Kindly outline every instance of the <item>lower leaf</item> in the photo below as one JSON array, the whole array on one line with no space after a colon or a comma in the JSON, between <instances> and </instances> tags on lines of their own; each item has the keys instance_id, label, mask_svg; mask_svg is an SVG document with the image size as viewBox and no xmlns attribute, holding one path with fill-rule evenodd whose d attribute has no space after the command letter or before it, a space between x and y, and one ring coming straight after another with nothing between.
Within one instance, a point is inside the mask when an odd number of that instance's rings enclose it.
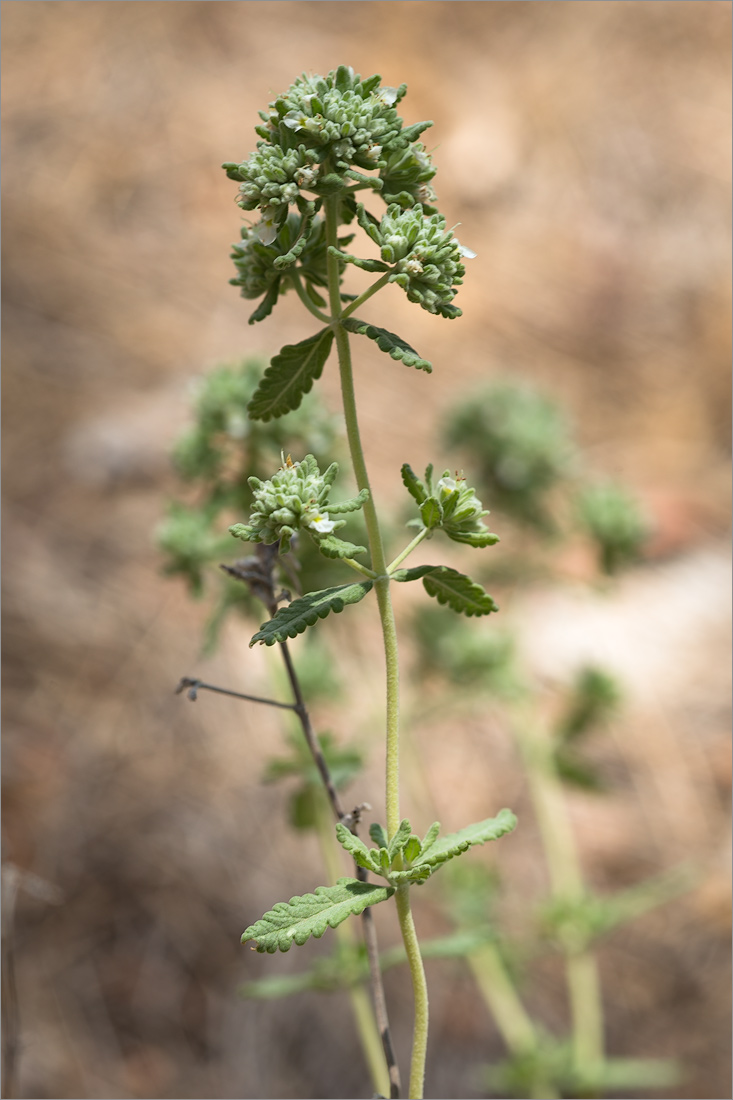
<instances>
[{"instance_id":1,"label":"lower leaf","mask_svg":"<svg viewBox=\"0 0 733 1100\"><path fill-rule=\"evenodd\" d=\"M374 885L351 878L339 878L335 886L318 887L314 893L291 898L289 902L279 902L257 922L245 930L242 937L242 943L253 941L258 952L288 951L293 943L301 946L311 937L320 938L328 927L335 928L351 915L361 914L364 909L388 899L395 891L391 888Z\"/></svg>"}]
</instances>

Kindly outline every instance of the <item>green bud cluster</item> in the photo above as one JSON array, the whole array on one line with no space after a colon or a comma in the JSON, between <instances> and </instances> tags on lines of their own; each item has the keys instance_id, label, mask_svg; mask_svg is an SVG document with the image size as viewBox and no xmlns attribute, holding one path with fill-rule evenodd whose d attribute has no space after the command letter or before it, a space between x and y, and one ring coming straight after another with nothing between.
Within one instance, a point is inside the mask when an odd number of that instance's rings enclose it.
<instances>
[{"instance_id":1,"label":"green bud cluster","mask_svg":"<svg viewBox=\"0 0 733 1100\"><path fill-rule=\"evenodd\" d=\"M487 529L482 518L490 513L484 509L474 490L466 484L465 478L457 476L451 478L449 470L445 470L437 483L433 484L433 468L430 464L426 469L424 482L417 477L407 463L402 468L403 482L420 507L420 521L413 521L429 530L442 529L452 540L475 547L494 545L499 538Z\"/></svg>"},{"instance_id":2,"label":"green bud cluster","mask_svg":"<svg viewBox=\"0 0 733 1100\"><path fill-rule=\"evenodd\" d=\"M387 204L397 203L404 208L409 208L418 202L422 204L426 213L436 213L435 208L426 204L435 202L435 193L429 181L434 177L436 171L422 143L416 142L404 148L391 151L387 157L385 167L379 174L383 185L381 196Z\"/></svg>"},{"instance_id":3,"label":"green bud cluster","mask_svg":"<svg viewBox=\"0 0 733 1100\"><path fill-rule=\"evenodd\" d=\"M454 236L452 230L446 230L445 218L436 212L426 217L422 203L404 211L397 202L389 206L378 225L360 203L357 208L358 222L380 249L381 263L370 262L370 270L391 270L388 281L395 283L404 289L408 298L433 314L439 314L450 319L461 315L461 310L451 304L465 272L461 257L474 255L467 249L463 248ZM360 265L356 257L346 257L347 261Z\"/></svg>"},{"instance_id":4,"label":"green bud cluster","mask_svg":"<svg viewBox=\"0 0 733 1100\"><path fill-rule=\"evenodd\" d=\"M403 121L395 109L408 88L403 84L399 88L383 87L378 74L364 80L349 67L341 66L324 77L304 75L295 81L285 94L271 104L269 112L260 112L265 126L257 127L257 132L264 141L285 148L300 147L309 151L317 163L329 162L337 171L345 171L354 166L365 170L384 169L387 155L405 147L432 123L424 122L403 130Z\"/></svg>"},{"instance_id":5,"label":"green bud cluster","mask_svg":"<svg viewBox=\"0 0 733 1100\"><path fill-rule=\"evenodd\" d=\"M273 236L268 231L263 233L263 222L254 227L241 226L241 240L232 246L231 257L239 273L237 277L230 280L231 284L241 287L241 295L250 300L268 292L273 284L280 280L295 250L300 260L300 270L307 281L319 286L326 286L326 266L325 223L321 221L315 227L311 235L302 241L303 249L298 249L298 236L301 226L301 218L292 212Z\"/></svg>"},{"instance_id":6,"label":"green bud cluster","mask_svg":"<svg viewBox=\"0 0 733 1100\"><path fill-rule=\"evenodd\" d=\"M241 162L226 162L223 166L229 177L239 183L238 206L247 211L259 209L262 218L253 231L264 245L272 244L294 203L303 216L314 211L314 199L365 187L384 194L385 200L408 208L418 201L430 201L435 197L429 182L436 172L423 145L415 140L433 123L425 121L406 128L395 108L406 92L406 84L399 88L381 87L379 74L364 80L349 67L341 66L324 77L303 75L260 116L264 123L255 129L261 139L252 155Z\"/></svg>"},{"instance_id":7,"label":"green bud cluster","mask_svg":"<svg viewBox=\"0 0 733 1100\"><path fill-rule=\"evenodd\" d=\"M335 461L322 474L313 455L308 454L301 462L292 462L289 456L280 470L267 482L253 476L248 479L254 498L249 524L235 524L229 528L231 534L246 541L268 544L279 542L281 553L289 550L293 535L299 530L305 530L317 543L345 525L345 520L333 520L330 515L357 510L363 504L368 494L365 490L356 497L344 502L329 503L329 495L339 468Z\"/></svg>"}]
</instances>

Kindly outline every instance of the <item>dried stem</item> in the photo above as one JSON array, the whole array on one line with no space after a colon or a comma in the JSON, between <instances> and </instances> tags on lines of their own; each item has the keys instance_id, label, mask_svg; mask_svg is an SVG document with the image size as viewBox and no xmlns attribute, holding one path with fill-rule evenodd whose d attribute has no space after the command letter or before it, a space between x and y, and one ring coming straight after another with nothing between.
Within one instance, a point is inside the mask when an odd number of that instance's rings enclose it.
<instances>
[{"instance_id":1,"label":"dried stem","mask_svg":"<svg viewBox=\"0 0 733 1100\"><path fill-rule=\"evenodd\" d=\"M189 685L189 697L194 699L197 688L204 688L252 701L268 704L292 710L298 717L307 744L324 785L336 820L344 824L356 835L361 811L367 804L355 807L351 812L345 812L314 730L287 644L283 641L279 646L295 701L292 705L247 695L186 678L182 679L177 690L181 691ZM362 927L369 964L370 982L375 1015L389 1076L390 1100L398 1100L401 1091L400 1074L392 1043L380 964L376 930L371 910L367 907L362 914ZM256 556L238 561L232 566L222 565L222 569L230 575L248 584L252 592L265 606L272 618L276 612L280 597L276 596L273 573L278 557L278 547L258 544L255 549ZM361 881L367 882L367 871L355 864L356 877Z\"/></svg>"}]
</instances>

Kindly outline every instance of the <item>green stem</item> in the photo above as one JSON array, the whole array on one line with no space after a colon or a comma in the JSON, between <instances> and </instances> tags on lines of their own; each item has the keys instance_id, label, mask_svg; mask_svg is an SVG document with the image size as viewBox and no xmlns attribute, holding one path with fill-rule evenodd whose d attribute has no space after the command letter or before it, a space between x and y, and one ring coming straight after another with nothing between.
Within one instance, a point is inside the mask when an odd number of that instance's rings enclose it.
<instances>
[{"instance_id":1,"label":"green stem","mask_svg":"<svg viewBox=\"0 0 733 1100\"><path fill-rule=\"evenodd\" d=\"M509 1050L516 1054L531 1054L538 1051L540 1043L537 1031L531 1018L526 1011L511 977L506 968L496 944L489 943L466 958L484 999L492 1012L498 1028ZM558 1094L550 1083L543 1079L543 1075L537 1074L531 1085L531 1099L556 1100Z\"/></svg>"},{"instance_id":2,"label":"green stem","mask_svg":"<svg viewBox=\"0 0 733 1100\"><path fill-rule=\"evenodd\" d=\"M349 987L348 992L357 1028L365 1058L369 1067L372 1083L376 1092L384 1096L390 1095L390 1082L381 1041L368 995L363 985L356 984ZM335 883L342 873L338 858L330 808L324 797L319 797L316 819L319 842L330 882ZM352 923L347 921L337 927L336 934L340 944L353 956L356 946Z\"/></svg>"},{"instance_id":3,"label":"green stem","mask_svg":"<svg viewBox=\"0 0 733 1100\"><path fill-rule=\"evenodd\" d=\"M351 558L343 558L342 561L351 568L365 577L369 579L374 579L378 576L373 570L366 567L357 561Z\"/></svg>"},{"instance_id":4,"label":"green stem","mask_svg":"<svg viewBox=\"0 0 733 1100\"><path fill-rule=\"evenodd\" d=\"M342 319L349 317L380 289L388 283L390 272L386 272L356 299L343 309L342 315Z\"/></svg>"},{"instance_id":5,"label":"green stem","mask_svg":"<svg viewBox=\"0 0 733 1100\"><path fill-rule=\"evenodd\" d=\"M577 847L568 814L566 800L548 740L534 731L529 718L517 727L516 734L523 757L531 795L549 869L553 898L564 901L579 902L584 897L585 889ZM572 1045L574 1067L579 1078L587 1080L590 1087L604 1061L604 1024L599 974L595 954L586 946L566 945L566 976L572 1021Z\"/></svg>"},{"instance_id":6,"label":"green stem","mask_svg":"<svg viewBox=\"0 0 733 1100\"><path fill-rule=\"evenodd\" d=\"M382 539L359 433L349 335L341 322L344 315L340 295L340 277L342 262L331 249L338 247L338 227L339 195L325 199L328 286L332 325L338 354L344 414L352 463L358 488L370 490L363 509L371 556L371 567L377 575L375 587L384 643L386 670L386 811L388 836L392 837L400 825L399 788L399 670L397 637ZM410 909L409 885L397 888L395 896L402 935L409 962L415 1001L415 1018L409 1096L418 1100L422 1097L428 1030L428 1006L427 989L419 946ZM373 294L386 280L377 281L370 290Z\"/></svg>"},{"instance_id":7,"label":"green stem","mask_svg":"<svg viewBox=\"0 0 733 1100\"><path fill-rule=\"evenodd\" d=\"M395 570L430 533L430 528L423 528L400 554L391 562L387 568L387 573L391 575Z\"/></svg>"},{"instance_id":8,"label":"green stem","mask_svg":"<svg viewBox=\"0 0 733 1100\"><path fill-rule=\"evenodd\" d=\"M297 294L302 303L311 314L323 323L330 324L330 318L320 310L309 297L295 268L291 268L288 275Z\"/></svg>"},{"instance_id":9,"label":"green stem","mask_svg":"<svg viewBox=\"0 0 733 1100\"><path fill-rule=\"evenodd\" d=\"M415 1016L408 1097L412 1100L420 1100L423 1094L428 1031L428 997L426 979L416 931L414 925L410 905L410 884L403 884L397 888L395 897L402 935L413 985Z\"/></svg>"}]
</instances>

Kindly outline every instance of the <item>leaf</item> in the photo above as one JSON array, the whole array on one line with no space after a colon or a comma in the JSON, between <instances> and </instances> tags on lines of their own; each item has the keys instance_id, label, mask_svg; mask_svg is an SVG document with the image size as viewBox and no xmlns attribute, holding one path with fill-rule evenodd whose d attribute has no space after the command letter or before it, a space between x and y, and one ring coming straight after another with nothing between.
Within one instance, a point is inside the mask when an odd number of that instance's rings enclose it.
<instances>
[{"instance_id":1,"label":"leaf","mask_svg":"<svg viewBox=\"0 0 733 1100\"><path fill-rule=\"evenodd\" d=\"M369 833L372 840L377 846L379 848L387 848L388 842L385 830L381 824L377 823L373 823L369 829Z\"/></svg>"},{"instance_id":2,"label":"leaf","mask_svg":"<svg viewBox=\"0 0 733 1100\"><path fill-rule=\"evenodd\" d=\"M415 861L419 856L421 852L421 844L420 839L416 835L412 834L405 845L403 852L405 861L409 864Z\"/></svg>"},{"instance_id":3,"label":"leaf","mask_svg":"<svg viewBox=\"0 0 733 1100\"><path fill-rule=\"evenodd\" d=\"M420 512L423 523L428 529L439 527L443 519L443 511L440 503L436 498L431 496L426 499L422 504L420 508Z\"/></svg>"},{"instance_id":4,"label":"leaf","mask_svg":"<svg viewBox=\"0 0 733 1100\"><path fill-rule=\"evenodd\" d=\"M330 558L352 558L359 554L366 553L366 547L357 545L332 535L325 535L314 540L321 553Z\"/></svg>"},{"instance_id":5,"label":"leaf","mask_svg":"<svg viewBox=\"0 0 733 1100\"><path fill-rule=\"evenodd\" d=\"M496 544L499 540L499 536L487 530L462 531L453 527L449 524L446 524L443 529L448 536L454 541L476 548L482 548Z\"/></svg>"},{"instance_id":6,"label":"leaf","mask_svg":"<svg viewBox=\"0 0 733 1100\"><path fill-rule=\"evenodd\" d=\"M419 566L396 570L390 574L392 580L400 582L407 582L423 578L424 576L444 567L428 565Z\"/></svg>"},{"instance_id":7,"label":"leaf","mask_svg":"<svg viewBox=\"0 0 733 1100\"><path fill-rule=\"evenodd\" d=\"M425 855L420 857L419 865L426 864L434 868L465 852L469 847L497 839L513 830L517 823L516 817L509 809L502 809L497 816L468 826L458 832L447 835L434 841Z\"/></svg>"},{"instance_id":8,"label":"leaf","mask_svg":"<svg viewBox=\"0 0 733 1100\"><path fill-rule=\"evenodd\" d=\"M319 618L324 618L331 612L340 613L346 605L360 602L373 586L371 581L365 580L310 593L286 606L280 608L272 619L262 625L260 629L251 639L250 647L259 642L268 645L294 638L308 627L314 625Z\"/></svg>"},{"instance_id":9,"label":"leaf","mask_svg":"<svg viewBox=\"0 0 733 1100\"><path fill-rule=\"evenodd\" d=\"M336 834L339 842L361 868L381 873L378 858L372 854L361 839L350 831L346 826L339 822L336 826Z\"/></svg>"},{"instance_id":10,"label":"leaf","mask_svg":"<svg viewBox=\"0 0 733 1100\"><path fill-rule=\"evenodd\" d=\"M369 498L369 490L364 488L353 498L344 501L328 503L328 510L329 514L339 514L358 510Z\"/></svg>"},{"instance_id":11,"label":"leaf","mask_svg":"<svg viewBox=\"0 0 733 1100\"><path fill-rule=\"evenodd\" d=\"M287 345L273 358L247 408L251 419L267 421L298 408L304 395L310 391L314 380L319 379L330 351L333 339L333 331L328 328L294 345Z\"/></svg>"},{"instance_id":12,"label":"leaf","mask_svg":"<svg viewBox=\"0 0 733 1100\"><path fill-rule=\"evenodd\" d=\"M419 356L417 352L405 341L400 337L386 330L355 318L351 317L343 321L344 327L352 332L363 335L376 342L379 349L388 354L394 359L402 362L407 366L423 370L428 373L432 373L432 364Z\"/></svg>"},{"instance_id":13,"label":"leaf","mask_svg":"<svg viewBox=\"0 0 733 1100\"><path fill-rule=\"evenodd\" d=\"M440 828L440 822L434 822L427 831L421 845L421 855L425 855L435 842L439 834Z\"/></svg>"},{"instance_id":14,"label":"leaf","mask_svg":"<svg viewBox=\"0 0 733 1100\"><path fill-rule=\"evenodd\" d=\"M254 324L264 319L271 314L274 307L278 299L280 283L280 276L273 281L264 297L251 315L248 320L248 324Z\"/></svg>"},{"instance_id":15,"label":"leaf","mask_svg":"<svg viewBox=\"0 0 733 1100\"><path fill-rule=\"evenodd\" d=\"M393 862L398 853L400 853L409 839L411 834L411 825L409 819L403 819L394 835L390 841L388 847L388 852L391 864Z\"/></svg>"},{"instance_id":16,"label":"leaf","mask_svg":"<svg viewBox=\"0 0 733 1100\"><path fill-rule=\"evenodd\" d=\"M335 928L352 914L358 915L366 908L388 899L395 892L392 888L363 883L355 879L345 877L339 879L335 886L317 888L315 893L292 897L289 902L279 902L257 922L245 930L242 937L242 944L253 940L258 952L288 951L293 943L301 946L311 937L320 938L328 927Z\"/></svg>"},{"instance_id":17,"label":"leaf","mask_svg":"<svg viewBox=\"0 0 733 1100\"><path fill-rule=\"evenodd\" d=\"M448 604L454 611L463 613L468 616L479 616L498 611L498 607L491 596L479 585L463 574L449 567L439 565L423 577L423 584L427 592L442 604Z\"/></svg>"},{"instance_id":18,"label":"leaf","mask_svg":"<svg viewBox=\"0 0 733 1100\"><path fill-rule=\"evenodd\" d=\"M403 482L410 493L418 504L422 504L426 499L428 494L422 482L413 471L409 464L406 463L401 466L401 474Z\"/></svg>"}]
</instances>

